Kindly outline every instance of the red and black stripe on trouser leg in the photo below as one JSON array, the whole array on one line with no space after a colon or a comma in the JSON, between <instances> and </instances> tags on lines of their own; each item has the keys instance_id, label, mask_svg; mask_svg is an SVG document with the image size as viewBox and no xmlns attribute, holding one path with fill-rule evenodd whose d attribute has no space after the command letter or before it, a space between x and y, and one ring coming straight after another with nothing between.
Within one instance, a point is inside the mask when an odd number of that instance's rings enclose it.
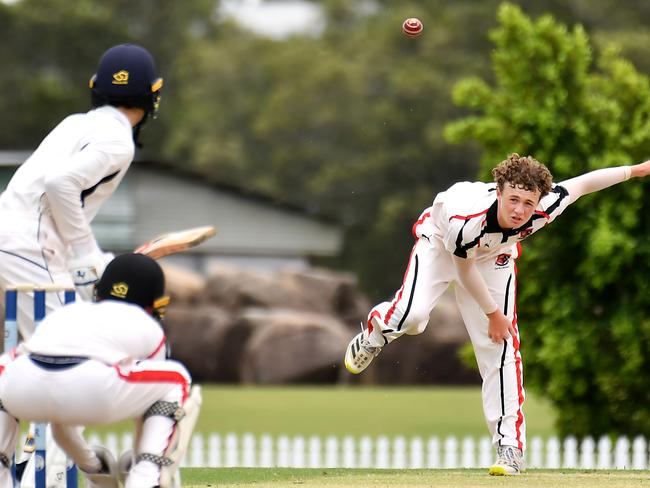
<instances>
[{"instance_id":1,"label":"red and black stripe on trouser leg","mask_svg":"<svg viewBox=\"0 0 650 488\"><path fill-rule=\"evenodd\" d=\"M422 333L427 326L431 312L453 279L454 275L453 263L448 252L442 248L442 244L435 240L431 243L427 239L419 238L412 249L404 276L402 285L395 294L392 300L381 303L372 308L368 316L368 325L370 344L376 346L382 346L392 341L403 334L414 335Z\"/></svg>"},{"instance_id":2,"label":"red and black stripe on trouser leg","mask_svg":"<svg viewBox=\"0 0 650 488\"><path fill-rule=\"evenodd\" d=\"M485 314L465 289L458 285L455 287L457 301L473 346L482 379L482 395L485 418L494 444L498 446L514 446L524 451L526 442L525 421L522 407L525 397L523 382L523 369L516 309L516 268L513 258L507 263L498 265L492 260L478 264L479 269L485 280L496 302L504 313L511 321L517 333L515 337L510 338L499 343L494 343L488 336L488 320Z\"/></svg>"}]
</instances>

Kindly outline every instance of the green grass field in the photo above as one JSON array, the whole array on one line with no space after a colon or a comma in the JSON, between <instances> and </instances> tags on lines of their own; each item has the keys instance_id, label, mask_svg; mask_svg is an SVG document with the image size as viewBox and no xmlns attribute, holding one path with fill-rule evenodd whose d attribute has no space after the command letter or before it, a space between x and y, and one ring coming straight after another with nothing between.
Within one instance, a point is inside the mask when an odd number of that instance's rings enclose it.
<instances>
[{"instance_id":1,"label":"green grass field","mask_svg":"<svg viewBox=\"0 0 650 488\"><path fill-rule=\"evenodd\" d=\"M204 433L242 433L281 435L364 435L445 436L450 435L479 437L487 434L482 408L480 388L474 387L252 387L205 385L203 389L204 402L196 431ZM527 418L529 438L536 435L547 437L554 434L553 424L555 417L552 407L542 399L529 394L523 407ZM87 430L102 433L108 431L120 432L131 427L130 422L116 425L96 427Z\"/></svg>"},{"instance_id":2,"label":"green grass field","mask_svg":"<svg viewBox=\"0 0 650 488\"><path fill-rule=\"evenodd\" d=\"M481 437L488 434L482 414L480 387L250 387L207 385L203 387L204 403L196 432L242 433L281 435L371 435L438 436L443 437L448 435ZM369 487L411 488L418 487L522 487L621 488L650 486L650 471L530 470L520 477L498 478L488 476L485 469L419 470L253 468L183 468L183 487L253 487L257 488L314 487L346 488ZM530 437L538 435L547 438L555 433L553 425L555 414L549 402L529 394L524 405ZM110 430L118 432L132 426L125 424L103 427L100 432Z\"/></svg>"},{"instance_id":3,"label":"green grass field","mask_svg":"<svg viewBox=\"0 0 650 488\"><path fill-rule=\"evenodd\" d=\"M314 487L344 488L351 487L430 488L462 487L494 487L557 488L561 487L582 488L594 488L603 487L616 488L641 487L650 485L650 471L592 471L570 470L531 470L518 477L501 478L488 476L484 470L396 470L336 469L306 469L274 468L270 469L242 468L202 469L194 468L182 470L183 487L253 487L257 488Z\"/></svg>"}]
</instances>

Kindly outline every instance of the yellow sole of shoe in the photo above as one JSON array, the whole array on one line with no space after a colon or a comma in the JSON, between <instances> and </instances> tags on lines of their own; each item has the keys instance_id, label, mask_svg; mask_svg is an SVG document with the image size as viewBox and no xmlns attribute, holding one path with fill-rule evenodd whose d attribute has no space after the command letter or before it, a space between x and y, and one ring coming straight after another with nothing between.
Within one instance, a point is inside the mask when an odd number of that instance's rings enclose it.
<instances>
[{"instance_id":1,"label":"yellow sole of shoe","mask_svg":"<svg viewBox=\"0 0 650 488\"><path fill-rule=\"evenodd\" d=\"M518 474L520 473L511 473L507 471L505 467L499 466L493 466L488 470L489 475L496 476L513 476Z\"/></svg>"},{"instance_id":2,"label":"yellow sole of shoe","mask_svg":"<svg viewBox=\"0 0 650 488\"><path fill-rule=\"evenodd\" d=\"M347 361L344 362L344 363L347 370L349 372L356 375L360 373L361 373L361 371L357 371L353 370L351 366L349 365Z\"/></svg>"}]
</instances>

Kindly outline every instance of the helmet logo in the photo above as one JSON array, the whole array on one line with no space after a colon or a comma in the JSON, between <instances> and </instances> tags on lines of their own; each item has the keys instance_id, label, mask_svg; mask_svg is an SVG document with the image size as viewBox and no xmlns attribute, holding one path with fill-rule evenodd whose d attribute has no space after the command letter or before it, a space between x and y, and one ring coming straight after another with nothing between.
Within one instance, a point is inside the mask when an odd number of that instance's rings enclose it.
<instances>
[{"instance_id":1,"label":"helmet logo","mask_svg":"<svg viewBox=\"0 0 650 488\"><path fill-rule=\"evenodd\" d=\"M129 78L129 72L125 70L121 70L113 74L113 79L112 84L123 85L124 85L128 84Z\"/></svg>"},{"instance_id":2,"label":"helmet logo","mask_svg":"<svg viewBox=\"0 0 650 488\"><path fill-rule=\"evenodd\" d=\"M123 282L113 284L110 294L110 295L120 299L124 299L126 296L128 292L129 288L128 284Z\"/></svg>"}]
</instances>

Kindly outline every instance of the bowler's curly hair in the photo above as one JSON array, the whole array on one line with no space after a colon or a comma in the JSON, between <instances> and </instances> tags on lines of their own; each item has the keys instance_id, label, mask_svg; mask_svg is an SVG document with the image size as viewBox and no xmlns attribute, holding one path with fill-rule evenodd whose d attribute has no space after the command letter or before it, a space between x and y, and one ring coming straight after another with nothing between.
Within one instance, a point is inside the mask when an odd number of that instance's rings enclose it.
<instances>
[{"instance_id":1,"label":"bowler's curly hair","mask_svg":"<svg viewBox=\"0 0 650 488\"><path fill-rule=\"evenodd\" d=\"M516 153L513 153L505 160L499 164L491 171L499 190L503 191L506 184L510 185L530 191L540 190L540 198L548 194L552 187L552 176L547 167L530 156L520 156Z\"/></svg>"}]
</instances>

